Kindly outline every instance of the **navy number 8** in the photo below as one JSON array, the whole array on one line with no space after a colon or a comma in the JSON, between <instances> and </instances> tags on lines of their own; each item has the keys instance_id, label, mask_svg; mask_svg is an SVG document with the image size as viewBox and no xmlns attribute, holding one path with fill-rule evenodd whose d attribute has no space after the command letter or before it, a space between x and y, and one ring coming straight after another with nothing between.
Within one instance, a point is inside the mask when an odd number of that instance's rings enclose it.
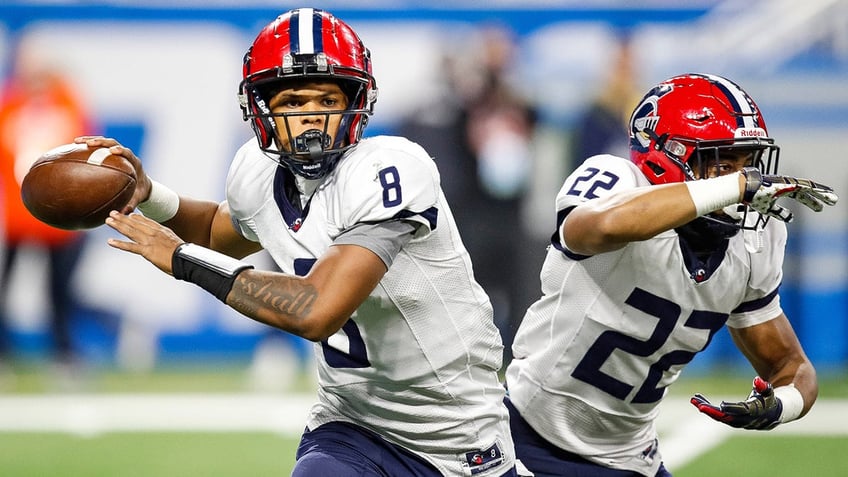
<instances>
[{"instance_id":1,"label":"navy number 8","mask_svg":"<svg viewBox=\"0 0 848 477\"><path fill-rule=\"evenodd\" d=\"M380 182L383 188L383 193L382 195L384 207L389 208L401 204L402 200L402 196L399 173L395 166L390 166L378 172Z\"/></svg>"}]
</instances>

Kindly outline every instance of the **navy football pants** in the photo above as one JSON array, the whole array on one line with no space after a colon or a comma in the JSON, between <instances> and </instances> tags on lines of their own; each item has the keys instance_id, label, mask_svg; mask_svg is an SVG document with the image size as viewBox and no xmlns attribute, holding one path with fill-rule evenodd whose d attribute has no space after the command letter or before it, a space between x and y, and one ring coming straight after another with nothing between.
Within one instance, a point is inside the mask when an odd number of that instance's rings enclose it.
<instances>
[{"instance_id":1,"label":"navy football pants","mask_svg":"<svg viewBox=\"0 0 848 477\"><path fill-rule=\"evenodd\" d=\"M641 477L641 474L629 471L613 469L599 465L557 447L544 439L524 420L509 399L505 397L505 401L510 413L510 426L515 444L517 457L527 469L531 471L538 477ZM670 473L661 465L656 477L673 477Z\"/></svg>"}]
</instances>

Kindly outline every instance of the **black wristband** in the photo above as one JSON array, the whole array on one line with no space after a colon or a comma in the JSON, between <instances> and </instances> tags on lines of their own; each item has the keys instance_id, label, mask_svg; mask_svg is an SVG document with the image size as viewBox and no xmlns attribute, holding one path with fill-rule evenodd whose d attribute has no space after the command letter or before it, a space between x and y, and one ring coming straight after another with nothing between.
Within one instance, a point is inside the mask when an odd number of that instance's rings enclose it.
<instances>
[{"instance_id":1,"label":"black wristband","mask_svg":"<svg viewBox=\"0 0 848 477\"><path fill-rule=\"evenodd\" d=\"M753 200L754 196L761 186L763 182L762 172L757 167L745 167L741 171L746 180L746 186L742 201L746 204L750 203Z\"/></svg>"},{"instance_id":2,"label":"black wristband","mask_svg":"<svg viewBox=\"0 0 848 477\"><path fill-rule=\"evenodd\" d=\"M191 282L211 293L222 302L226 302L226 298L233 286L237 275L245 270L254 268L253 266L217 252L194 244L182 243L174 252L172 258L172 273L175 279Z\"/></svg>"}]
</instances>

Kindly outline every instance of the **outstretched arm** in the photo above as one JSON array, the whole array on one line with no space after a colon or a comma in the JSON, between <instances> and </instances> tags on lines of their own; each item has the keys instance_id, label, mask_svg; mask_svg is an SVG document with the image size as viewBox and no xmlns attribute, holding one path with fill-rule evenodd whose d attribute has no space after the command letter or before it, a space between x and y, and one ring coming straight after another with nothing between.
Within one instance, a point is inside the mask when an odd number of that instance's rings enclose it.
<instances>
[{"instance_id":1,"label":"outstretched arm","mask_svg":"<svg viewBox=\"0 0 848 477\"><path fill-rule=\"evenodd\" d=\"M573 252L585 255L592 255L618 249L630 242L646 240L660 233L682 225L697 217L696 207L684 182L665 185L635 188L580 204L571 211L562 225L562 234L567 248Z\"/></svg>"},{"instance_id":2,"label":"outstretched arm","mask_svg":"<svg viewBox=\"0 0 848 477\"><path fill-rule=\"evenodd\" d=\"M809 180L785 176L763 176L757 168L747 167L740 171L713 178L631 189L582 203L571 210L560 231L567 249L579 254L590 255L619 249L630 242L646 240L662 232L681 226L698 217L737 203L747 204L762 215L770 216L786 222L792 220L792 212L775 202L782 197L790 198L817 212L821 211L824 205L836 205L839 196L829 187Z\"/></svg>"}]
</instances>

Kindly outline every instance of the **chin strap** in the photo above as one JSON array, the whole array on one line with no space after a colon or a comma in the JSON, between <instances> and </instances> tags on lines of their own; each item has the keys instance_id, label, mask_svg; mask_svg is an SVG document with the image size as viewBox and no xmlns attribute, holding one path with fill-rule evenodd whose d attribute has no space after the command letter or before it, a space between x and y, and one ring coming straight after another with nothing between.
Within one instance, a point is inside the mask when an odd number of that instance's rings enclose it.
<instances>
[{"instance_id":1,"label":"chin strap","mask_svg":"<svg viewBox=\"0 0 848 477\"><path fill-rule=\"evenodd\" d=\"M324 152L324 148L330 145L330 136L319 130L315 129L310 129L298 136L294 140L296 152L301 153L307 152L311 161L320 160Z\"/></svg>"}]
</instances>

